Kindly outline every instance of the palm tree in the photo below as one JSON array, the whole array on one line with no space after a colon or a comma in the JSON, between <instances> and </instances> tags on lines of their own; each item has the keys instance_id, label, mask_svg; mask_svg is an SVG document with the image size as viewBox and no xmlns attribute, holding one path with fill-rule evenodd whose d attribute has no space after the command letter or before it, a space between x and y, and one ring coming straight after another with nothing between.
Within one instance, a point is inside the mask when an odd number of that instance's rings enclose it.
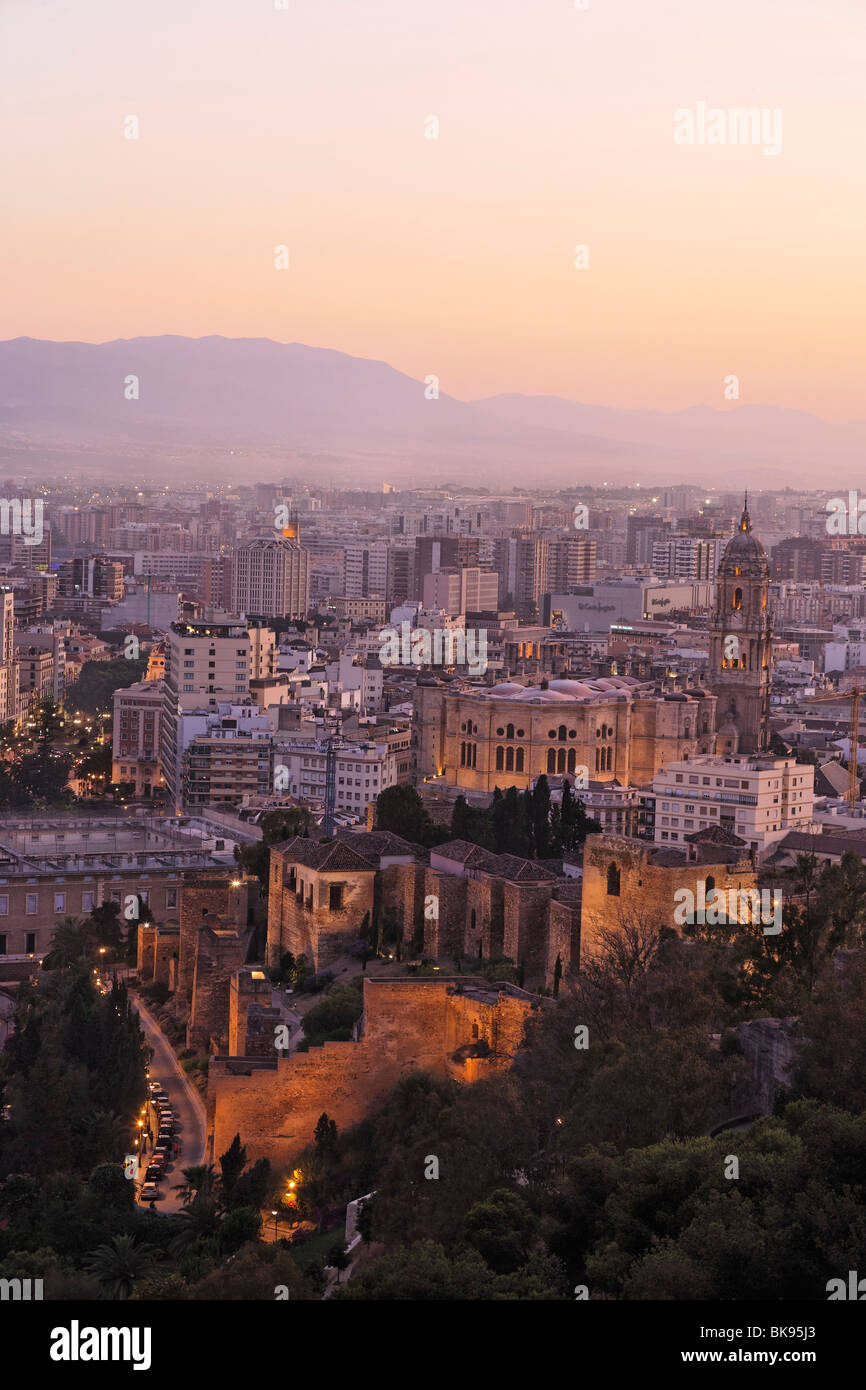
<instances>
[{"instance_id":1,"label":"palm tree","mask_svg":"<svg viewBox=\"0 0 866 1390\"><path fill-rule=\"evenodd\" d=\"M129 1299L137 1281L144 1279L152 1272L155 1252L151 1246L137 1244L134 1237L127 1235L115 1235L109 1243L99 1246L91 1255L86 1263L87 1272L96 1278L104 1290L106 1297L114 1299Z\"/></svg>"},{"instance_id":2,"label":"palm tree","mask_svg":"<svg viewBox=\"0 0 866 1390\"><path fill-rule=\"evenodd\" d=\"M198 1240L209 1237L216 1232L220 1224L219 1208L214 1197L206 1192L202 1192L177 1215L178 1230L169 1247L173 1256L180 1256L187 1248Z\"/></svg>"},{"instance_id":3,"label":"palm tree","mask_svg":"<svg viewBox=\"0 0 866 1390\"><path fill-rule=\"evenodd\" d=\"M43 963L48 970L69 967L86 955L90 933L84 919L67 917L55 929L52 936L50 951Z\"/></svg>"},{"instance_id":4,"label":"palm tree","mask_svg":"<svg viewBox=\"0 0 866 1390\"><path fill-rule=\"evenodd\" d=\"M173 1190L180 1193L184 1206L189 1206L200 1196L211 1196L215 1181L215 1170L213 1165L201 1164L182 1169L184 1182L173 1185Z\"/></svg>"}]
</instances>

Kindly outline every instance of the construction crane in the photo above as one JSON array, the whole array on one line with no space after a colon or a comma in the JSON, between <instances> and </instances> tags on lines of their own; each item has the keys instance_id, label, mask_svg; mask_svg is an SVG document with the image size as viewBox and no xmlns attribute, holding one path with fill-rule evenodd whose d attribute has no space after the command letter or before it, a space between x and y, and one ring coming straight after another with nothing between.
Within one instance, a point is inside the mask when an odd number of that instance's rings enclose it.
<instances>
[{"instance_id":1,"label":"construction crane","mask_svg":"<svg viewBox=\"0 0 866 1390\"><path fill-rule=\"evenodd\" d=\"M326 760L325 810L323 822L323 829L326 836L333 837L335 825L336 793L336 754L347 746L347 741L342 737L341 730L342 720L333 714L324 720L325 738L316 741L316 746L325 751Z\"/></svg>"},{"instance_id":2,"label":"construction crane","mask_svg":"<svg viewBox=\"0 0 866 1390\"><path fill-rule=\"evenodd\" d=\"M846 796L849 812L853 814L857 798L859 735L859 715L861 695L865 694L864 687L854 686L845 691L838 691L831 695L815 696L803 702L808 705L822 703L836 703L846 700L851 700L849 728L848 784Z\"/></svg>"}]
</instances>

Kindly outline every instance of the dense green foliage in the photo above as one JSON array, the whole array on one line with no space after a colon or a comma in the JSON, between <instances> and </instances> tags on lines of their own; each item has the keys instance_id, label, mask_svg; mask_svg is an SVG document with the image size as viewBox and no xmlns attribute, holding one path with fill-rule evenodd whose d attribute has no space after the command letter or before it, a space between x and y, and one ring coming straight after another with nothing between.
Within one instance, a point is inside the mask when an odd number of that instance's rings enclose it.
<instances>
[{"instance_id":1,"label":"dense green foliage","mask_svg":"<svg viewBox=\"0 0 866 1390\"><path fill-rule=\"evenodd\" d=\"M147 657L131 658L121 656L107 661L90 660L82 668L79 678L67 691L67 707L91 714L111 713L113 708L113 697L115 690L127 687L143 679L147 668Z\"/></svg>"},{"instance_id":2,"label":"dense green foliage","mask_svg":"<svg viewBox=\"0 0 866 1390\"><path fill-rule=\"evenodd\" d=\"M601 827L598 821L587 816L584 805L572 792L568 784L564 785L561 804L552 803L546 776L540 775L533 789L522 792L512 785L504 793L496 787L491 804L484 808L470 806L462 795L456 799L449 828L435 825L425 810L419 793L413 788L401 785L386 788L376 801L376 827L399 835L410 842L431 847L451 839L466 840L498 854L511 854L530 859L556 857L579 847L589 833L598 833Z\"/></svg>"}]
</instances>

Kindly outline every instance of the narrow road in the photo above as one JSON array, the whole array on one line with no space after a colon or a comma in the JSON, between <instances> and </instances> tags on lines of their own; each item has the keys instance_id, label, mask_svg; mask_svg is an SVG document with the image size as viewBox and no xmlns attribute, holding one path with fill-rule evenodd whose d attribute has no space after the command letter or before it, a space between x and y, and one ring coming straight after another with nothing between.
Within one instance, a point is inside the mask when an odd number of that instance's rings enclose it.
<instances>
[{"instance_id":1,"label":"narrow road","mask_svg":"<svg viewBox=\"0 0 866 1390\"><path fill-rule=\"evenodd\" d=\"M154 1210L164 1213L172 1213L183 1209L183 1202L172 1186L183 1181L182 1169L205 1162L206 1114L202 1098L184 1073L158 1023L138 995L131 991L130 997L139 1014L142 1028L149 1044L154 1050L150 1066L150 1079L161 1083L168 1095L178 1126L178 1136L182 1142L182 1156L168 1165L165 1176L159 1186L161 1194Z\"/></svg>"}]
</instances>

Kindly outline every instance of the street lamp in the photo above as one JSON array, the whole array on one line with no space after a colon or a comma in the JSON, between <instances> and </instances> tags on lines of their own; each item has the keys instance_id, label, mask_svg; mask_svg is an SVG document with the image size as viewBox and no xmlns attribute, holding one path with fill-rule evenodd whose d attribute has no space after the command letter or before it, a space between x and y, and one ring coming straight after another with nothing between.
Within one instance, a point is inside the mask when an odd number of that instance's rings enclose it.
<instances>
[{"instance_id":1,"label":"street lamp","mask_svg":"<svg viewBox=\"0 0 866 1390\"><path fill-rule=\"evenodd\" d=\"M273 1209L271 1213L274 1219L274 1242L277 1238L278 1216L278 1211Z\"/></svg>"}]
</instances>

